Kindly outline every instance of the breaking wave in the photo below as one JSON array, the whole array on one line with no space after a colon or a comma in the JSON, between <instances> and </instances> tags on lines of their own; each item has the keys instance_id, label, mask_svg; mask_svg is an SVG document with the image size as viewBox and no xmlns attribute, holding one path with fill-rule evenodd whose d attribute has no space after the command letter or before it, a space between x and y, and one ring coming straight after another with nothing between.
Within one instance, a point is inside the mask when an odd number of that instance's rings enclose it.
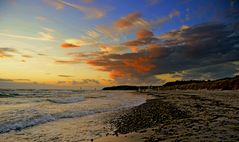
<instances>
[{"instance_id":1,"label":"breaking wave","mask_svg":"<svg viewBox=\"0 0 239 142\"><path fill-rule=\"evenodd\" d=\"M6 122L2 124L0 122L0 133L5 133L14 130L21 130L25 128L31 127L36 125L43 124L48 122L57 120L65 118L72 118L85 116L90 115L92 115L96 113L111 111L109 110L90 110L88 111L81 111L77 112L75 111L71 112L67 112L56 114L50 114L40 115L29 118L25 118L17 121L11 122Z\"/></svg>"},{"instance_id":2,"label":"breaking wave","mask_svg":"<svg viewBox=\"0 0 239 142\"><path fill-rule=\"evenodd\" d=\"M48 99L49 102L61 104L74 103L81 102L79 101L84 101L85 99L85 97L83 96L78 96L76 97L70 97L58 98Z\"/></svg>"},{"instance_id":3,"label":"breaking wave","mask_svg":"<svg viewBox=\"0 0 239 142\"><path fill-rule=\"evenodd\" d=\"M98 100L98 102L103 101L101 102L105 102L101 104L110 104L105 108L91 108L87 104L84 110L66 110L61 112L55 113L51 113L51 110L47 111L36 108L19 109L7 111L5 112L1 112L0 119L0 134L2 133L6 133L12 131L19 131L23 129L31 127L49 122L56 121L60 119L71 118L75 118L80 117L97 114L97 113L112 112L131 107L139 105L145 102L145 99L140 97L133 97L129 99L126 99L120 95L112 95L110 94L106 96L108 97L99 98L103 100ZM52 98L48 98L47 101L52 103L63 104L74 103L86 100L84 96L68 96L66 97ZM114 101L116 100L117 103L121 102L120 103L120 104L115 106ZM87 98L87 100L94 99L96 98ZM122 101L120 100L123 99ZM110 101L112 100L113 102Z\"/></svg>"}]
</instances>

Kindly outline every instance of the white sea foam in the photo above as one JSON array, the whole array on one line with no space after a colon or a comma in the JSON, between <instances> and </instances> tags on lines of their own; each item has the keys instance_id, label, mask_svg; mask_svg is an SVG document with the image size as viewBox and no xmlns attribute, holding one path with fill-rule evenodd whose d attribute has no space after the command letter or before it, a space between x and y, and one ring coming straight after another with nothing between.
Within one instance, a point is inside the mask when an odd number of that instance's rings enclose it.
<instances>
[{"instance_id":1,"label":"white sea foam","mask_svg":"<svg viewBox=\"0 0 239 142\"><path fill-rule=\"evenodd\" d=\"M5 98L4 102L5 101L11 101L12 103L7 106L5 106L9 104L0 104L0 105L4 105L6 109L4 111L0 111L0 133L6 133L13 130L20 130L37 125L61 119L81 117L89 115L93 115L99 113L117 111L121 109L127 108L139 105L145 102L145 98L138 96L132 96L121 93L116 94L116 93L110 94L112 93L98 92L92 92L91 96L105 95L107 97L99 98L87 98L86 100L84 96L69 95L57 96L48 97L45 101L50 101L50 104L43 101L39 103L32 100L33 96L27 97L29 96L17 98ZM15 103L21 100L25 103L21 104ZM12 109L13 105L17 109ZM83 95L88 96L88 93ZM67 104L66 106L60 104ZM37 96L35 99L39 99ZM7 109L9 106L9 110Z\"/></svg>"},{"instance_id":2,"label":"white sea foam","mask_svg":"<svg viewBox=\"0 0 239 142\"><path fill-rule=\"evenodd\" d=\"M79 96L75 97L70 97L56 98L52 98L47 100L54 103L65 104L70 103L74 103L82 101L86 100L85 99L85 97L83 96Z\"/></svg>"},{"instance_id":3,"label":"white sea foam","mask_svg":"<svg viewBox=\"0 0 239 142\"><path fill-rule=\"evenodd\" d=\"M96 112L92 110L88 110L90 111L83 111L75 112L77 111L70 112L66 112L54 114L45 114L36 116L29 118L22 118L21 120L13 121L2 122L2 125L0 122L0 133L4 133L8 132L12 130L22 130L22 129L30 127L41 124L65 118L72 118L85 116L95 114ZM104 112L106 110L101 110L96 113L100 112Z\"/></svg>"}]
</instances>

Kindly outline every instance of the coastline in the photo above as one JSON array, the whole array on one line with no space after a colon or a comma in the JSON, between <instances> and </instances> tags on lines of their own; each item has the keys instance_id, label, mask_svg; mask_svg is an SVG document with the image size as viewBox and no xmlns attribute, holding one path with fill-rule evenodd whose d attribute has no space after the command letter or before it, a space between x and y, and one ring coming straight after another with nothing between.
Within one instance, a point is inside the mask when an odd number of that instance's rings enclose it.
<instances>
[{"instance_id":1,"label":"coastline","mask_svg":"<svg viewBox=\"0 0 239 142\"><path fill-rule=\"evenodd\" d=\"M209 91L205 90L193 91L180 91L161 91L148 93L149 95L153 95L157 99L149 100L144 104L135 107L131 109L120 113L114 117L110 123L116 128L114 135L107 136L94 140L96 142L116 142L120 141L131 142L145 142L168 141L239 141L239 95L239 91ZM141 112L147 115L140 115ZM162 121L165 116L166 120ZM137 120L137 124L133 122ZM160 110L161 107L164 111ZM177 113L182 115L177 115Z\"/></svg>"}]
</instances>

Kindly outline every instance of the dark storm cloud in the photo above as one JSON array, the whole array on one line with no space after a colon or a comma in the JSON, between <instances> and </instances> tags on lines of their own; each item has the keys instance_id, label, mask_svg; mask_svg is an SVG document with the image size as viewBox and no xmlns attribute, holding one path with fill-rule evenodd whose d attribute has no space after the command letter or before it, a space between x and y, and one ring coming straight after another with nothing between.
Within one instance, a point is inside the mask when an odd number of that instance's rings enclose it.
<instances>
[{"instance_id":1,"label":"dark storm cloud","mask_svg":"<svg viewBox=\"0 0 239 142\"><path fill-rule=\"evenodd\" d=\"M182 77L183 80L196 80L194 79L202 80L206 80L210 79L213 80L228 77L232 77L238 74L239 72L239 64L233 63L227 63L225 64L219 64L203 67L198 68L186 71L183 72L181 77Z\"/></svg>"},{"instance_id":2,"label":"dark storm cloud","mask_svg":"<svg viewBox=\"0 0 239 142\"><path fill-rule=\"evenodd\" d=\"M159 74L178 72L185 70L189 70L200 67L221 64L225 64L229 62L235 61L239 61L239 34L238 23L231 24L213 23L208 23L173 31L166 33L158 37L153 36L149 36L142 39L138 39L132 40L128 42L123 43L123 45L132 46L146 46L146 49L141 49L138 53L115 54L105 55L97 58L93 60L88 60L87 63L94 66L98 67L99 70L106 71L110 72L110 76L113 78L125 78L130 77L141 78L147 78ZM211 72L215 72L212 69Z\"/></svg>"}]
</instances>

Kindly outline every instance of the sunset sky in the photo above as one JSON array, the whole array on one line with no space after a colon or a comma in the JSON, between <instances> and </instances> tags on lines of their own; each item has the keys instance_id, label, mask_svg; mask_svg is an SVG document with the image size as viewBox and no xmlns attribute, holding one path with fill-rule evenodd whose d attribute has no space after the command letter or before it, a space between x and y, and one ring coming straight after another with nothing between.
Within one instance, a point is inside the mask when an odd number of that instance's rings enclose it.
<instances>
[{"instance_id":1,"label":"sunset sky","mask_svg":"<svg viewBox=\"0 0 239 142\"><path fill-rule=\"evenodd\" d=\"M0 0L0 88L80 88L98 88L106 86L125 84L134 85L160 85L169 81L195 79L215 79L239 75L239 0Z\"/></svg>"}]
</instances>

